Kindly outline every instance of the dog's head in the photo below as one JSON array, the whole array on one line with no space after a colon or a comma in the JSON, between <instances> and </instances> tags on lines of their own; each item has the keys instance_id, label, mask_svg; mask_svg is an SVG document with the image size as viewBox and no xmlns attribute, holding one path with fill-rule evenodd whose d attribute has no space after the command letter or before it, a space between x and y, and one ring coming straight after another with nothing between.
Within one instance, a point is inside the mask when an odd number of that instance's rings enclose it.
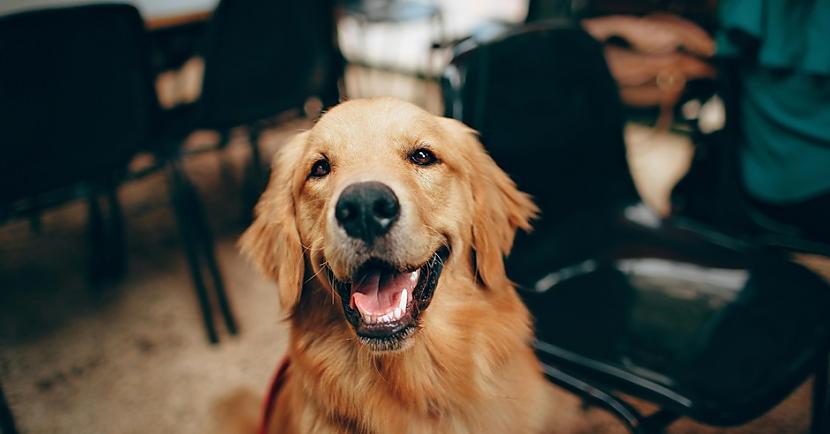
<instances>
[{"instance_id":1,"label":"dog's head","mask_svg":"<svg viewBox=\"0 0 830 434\"><path fill-rule=\"evenodd\" d=\"M332 294L318 303L329 303L332 297L342 305L342 326L351 328L361 344L373 351L399 350L405 347L420 328L429 326L425 313L436 293L443 291L450 273L478 292L501 291L511 286L504 273L503 257L510 250L517 227L529 230L529 222L538 209L495 164L476 139L475 132L454 120L434 116L410 104L387 98L344 102L327 112L311 130L300 134L283 148L275 158L273 176L258 205L256 219L241 239L242 248L261 270L277 281L282 307L290 313L299 302L304 283L315 280Z\"/></svg>"}]
</instances>

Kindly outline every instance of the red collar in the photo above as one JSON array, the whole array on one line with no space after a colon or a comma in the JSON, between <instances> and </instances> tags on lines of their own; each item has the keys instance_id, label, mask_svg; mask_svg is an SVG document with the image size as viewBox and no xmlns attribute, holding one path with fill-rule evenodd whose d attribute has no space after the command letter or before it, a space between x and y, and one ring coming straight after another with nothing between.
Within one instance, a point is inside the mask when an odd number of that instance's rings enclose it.
<instances>
[{"instance_id":1,"label":"red collar","mask_svg":"<svg viewBox=\"0 0 830 434\"><path fill-rule=\"evenodd\" d=\"M257 434L267 434L267 430L275 407L277 397L280 390L284 384L287 376L287 369L290 363L288 356L285 356L280 363L272 381L267 394L265 398L260 427Z\"/></svg>"}]
</instances>

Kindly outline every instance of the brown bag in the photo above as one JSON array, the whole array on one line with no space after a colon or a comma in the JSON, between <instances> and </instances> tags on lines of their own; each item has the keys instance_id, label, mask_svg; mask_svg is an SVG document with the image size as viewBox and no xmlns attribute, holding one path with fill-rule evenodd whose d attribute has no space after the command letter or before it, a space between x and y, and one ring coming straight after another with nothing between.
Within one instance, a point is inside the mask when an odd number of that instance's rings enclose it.
<instances>
[{"instance_id":1,"label":"brown bag","mask_svg":"<svg viewBox=\"0 0 830 434\"><path fill-rule=\"evenodd\" d=\"M609 68L619 87L622 101L630 107L659 107L661 112L656 126L664 128L671 124L673 111L689 80L715 77L716 71L706 60L714 54L715 42L707 32L692 22L680 17L668 14L654 14L643 17L615 15L586 19L581 22L583 26L597 41L606 42L613 38L625 41L627 46L607 43L605 49L605 55Z\"/></svg>"}]
</instances>

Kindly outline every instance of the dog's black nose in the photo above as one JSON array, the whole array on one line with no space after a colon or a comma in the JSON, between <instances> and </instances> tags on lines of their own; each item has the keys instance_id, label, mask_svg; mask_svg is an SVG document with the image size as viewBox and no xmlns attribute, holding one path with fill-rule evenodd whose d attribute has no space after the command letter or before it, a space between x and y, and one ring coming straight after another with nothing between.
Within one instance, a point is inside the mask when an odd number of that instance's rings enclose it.
<instances>
[{"instance_id":1,"label":"dog's black nose","mask_svg":"<svg viewBox=\"0 0 830 434\"><path fill-rule=\"evenodd\" d=\"M338 222L344 229L349 236L360 239L370 245L376 238L386 234L397 219L400 213L400 208L398 200L392 189L380 182L362 182L350 185L343 190L335 208L335 216Z\"/></svg>"}]
</instances>

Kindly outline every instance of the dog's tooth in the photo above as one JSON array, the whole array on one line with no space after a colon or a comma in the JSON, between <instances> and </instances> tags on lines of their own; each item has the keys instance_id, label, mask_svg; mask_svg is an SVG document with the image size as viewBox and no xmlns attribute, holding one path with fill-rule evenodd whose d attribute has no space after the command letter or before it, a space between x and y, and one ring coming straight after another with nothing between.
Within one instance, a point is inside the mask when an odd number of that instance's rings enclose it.
<instances>
[{"instance_id":1,"label":"dog's tooth","mask_svg":"<svg viewBox=\"0 0 830 434\"><path fill-rule=\"evenodd\" d=\"M407 297L408 299L408 292L406 288L403 288L401 294L399 301L399 308L403 310L405 310L408 302Z\"/></svg>"},{"instance_id":2,"label":"dog's tooth","mask_svg":"<svg viewBox=\"0 0 830 434\"><path fill-rule=\"evenodd\" d=\"M415 281L417 281L419 274L420 270L413 271L415 272L410 273L410 280L414 282Z\"/></svg>"},{"instance_id":3,"label":"dog's tooth","mask_svg":"<svg viewBox=\"0 0 830 434\"><path fill-rule=\"evenodd\" d=\"M402 309L399 307L395 309L394 314L396 320L400 319L403 315L403 309Z\"/></svg>"}]
</instances>

